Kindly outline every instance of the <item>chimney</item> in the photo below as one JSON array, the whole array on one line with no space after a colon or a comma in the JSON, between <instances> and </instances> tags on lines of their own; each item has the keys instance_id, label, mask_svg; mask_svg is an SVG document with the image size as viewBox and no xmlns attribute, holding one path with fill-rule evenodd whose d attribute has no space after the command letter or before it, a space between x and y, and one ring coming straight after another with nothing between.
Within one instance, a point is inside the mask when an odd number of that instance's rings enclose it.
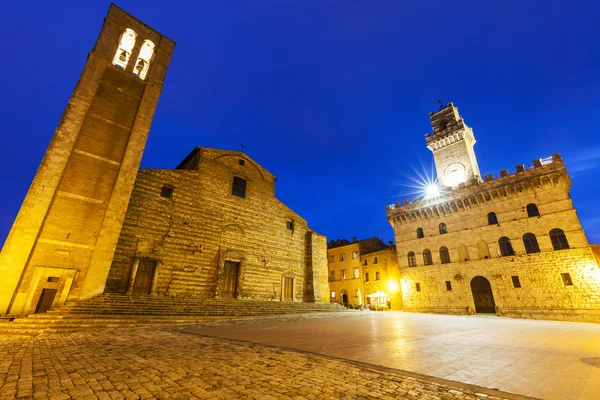
<instances>
[{"instance_id":1,"label":"chimney","mask_svg":"<svg viewBox=\"0 0 600 400\"><path fill-rule=\"evenodd\" d=\"M358 241L357 237L352 237L352 242L354 243L358 242Z\"/></svg>"}]
</instances>

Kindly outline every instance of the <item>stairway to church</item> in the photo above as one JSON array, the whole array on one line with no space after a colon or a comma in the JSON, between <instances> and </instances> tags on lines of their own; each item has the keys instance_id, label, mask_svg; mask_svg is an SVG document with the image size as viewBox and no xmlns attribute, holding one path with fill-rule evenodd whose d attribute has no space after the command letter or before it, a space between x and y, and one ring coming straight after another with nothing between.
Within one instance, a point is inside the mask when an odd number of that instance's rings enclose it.
<instances>
[{"instance_id":1,"label":"stairway to church","mask_svg":"<svg viewBox=\"0 0 600 400\"><path fill-rule=\"evenodd\" d=\"M29 335L46 333L117 328L132 328L141 326L183 324L207 322L236 318L264 317L306 313L352 312L337 304L330 304L244 300L208 299L185 296L178 297L160 296L133 296L113 294L106 294L85 301L69 302L59 308L43 313L35 314L22 318L0 322L0 334L25 334Z\"/></svg>"}]
</instances>

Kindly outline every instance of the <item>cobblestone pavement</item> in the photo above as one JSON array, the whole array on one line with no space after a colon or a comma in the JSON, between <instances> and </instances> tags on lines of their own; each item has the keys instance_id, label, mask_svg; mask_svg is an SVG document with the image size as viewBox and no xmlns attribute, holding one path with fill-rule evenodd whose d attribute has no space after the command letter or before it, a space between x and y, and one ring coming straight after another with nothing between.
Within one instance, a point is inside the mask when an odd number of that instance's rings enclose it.
<instances>
[{"instance_id":1,"label":"cobblestone pavement","mask_svg":"<svg viewBox=\"0 0 600 400\"><path fill-rule=\"evenodd\" d=\"M328 319L251 323L237 329L225 326L191 327L184 330L190 333L245 341L287 348L422 374L543 399L563 399L600 400L600 324L515 319L492 316L461 316L388 312L358 312L334 321Z\"/></svg>"},{"instance_id":2,"label":"cobblestone pavement","mask_svg":"<svg viewBox=\"0 0 600 400\"><path fill-rule=\"evenodd\" d=\"M509 398L519 398L497 392L485 394L476 388L458 384L450 386L429 379L409 376L371 368L367 366L300 352L181 333L177 327L104 330L100 332L84 332L40 335L35 337L0 336L0 398L101 399L195 398L208 399L350 399L499 399L494 394Z\"/></svg>"}]
</instances>

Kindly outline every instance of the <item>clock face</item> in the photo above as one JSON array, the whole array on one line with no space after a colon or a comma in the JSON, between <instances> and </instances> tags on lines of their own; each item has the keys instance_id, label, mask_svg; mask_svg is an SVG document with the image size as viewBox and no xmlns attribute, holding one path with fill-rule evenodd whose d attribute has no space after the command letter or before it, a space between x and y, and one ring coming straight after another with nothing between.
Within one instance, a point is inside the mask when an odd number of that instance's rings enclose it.
<instances>
[{"instance_id":1,"label":"clock face","mask_svg":"<svg viewBox=\"0 0 600 400\"><path fill-rule=\"evenodd\" d=\"M455 163L448 166L444 172L444 176L446 185L452 186L456 186L461 183L465 182L466 178L465 173L465 167L459 163Z\"/></svg>"}]
</instances>

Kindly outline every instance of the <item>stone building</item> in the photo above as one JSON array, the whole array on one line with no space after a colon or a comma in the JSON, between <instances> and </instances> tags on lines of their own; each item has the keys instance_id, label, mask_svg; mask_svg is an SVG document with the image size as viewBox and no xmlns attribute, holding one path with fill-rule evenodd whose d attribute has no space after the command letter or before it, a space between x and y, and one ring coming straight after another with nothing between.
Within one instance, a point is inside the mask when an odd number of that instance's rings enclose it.
<instances>
[{"instance_id":1,"label":"stone building","mask_svg":"<svg viewBox=\"0 0 600 400\"><path fill-rule=\"evenodd\" d=\"M557 154L549 158L533 160L532 165L517 165L513 173L502 169L499 176L487 175L481 178L474 150L475 139L472 130L464 122L454 104L450 104L430 116L433 134L426 136L427 147L432 150L440 186L439 193L387 207L388 220L394 229L401 275L404 311L451 313L496 313L506 316L600 322L600 271L592 248L586 238L569 194L571 182L561 157Z\"/></svg>"},{"instance_id":2,"label":"stone building","mask_svg":"<svg viewBox=\"0 0 600 400\"><path fill-rule=\"evenodd\" d=\"M377 237L360 240L353 238L352 242L344 239L332 241L327 244L330 296L331 301L342 304L367 304L385 306L389 306L393 309L400 309L402 305L402 300L399 288L399 272L395 247L391 241L386 245Z\"/></svg>"},{"instance_id":3,"label":"stone building","mask_svg":"<svg viewBox=\"0 0 600 400\"><path fill-rule=\"evenodd\" d=\"M0 254L0 314L23 315L45 311L69 301L85 300L109 292L160 294L178 294L272 300L317 301L328 296L325 238L308 229L306 222L274 198L274 177L243 153L198 148L175 170L138 170L141 158L175 43L112 4L97 40Z\"/></svg>"},{"instance_id":4,"label":"stone building","mask_svg":"<svg viewBox=\"0 0 600 400\"><path fill-rule=\"evenodd\" d=\"M82 73L0 254L0 275L3 279L0 294L0 314L18 315L44 311L67 300L86 299L103 293L111 262L152 120L175 43L112 4L98 38L87 59Z\"/></svg>"},{"instance_id":5,"label":"stone building","mask_svg":"<svg viewBox=\"0 0 600 400\"><path fill-rule=\"evenodd\" d=\"M174 170L140 169L138 174L106 285L106 292L118 293L231 298L276 301L307 301L328 302L329 291L327 281L326 238L309 229L306 221L274 197L274 176L244 153L196 147Z\"/></svg>"}]
</instances>

